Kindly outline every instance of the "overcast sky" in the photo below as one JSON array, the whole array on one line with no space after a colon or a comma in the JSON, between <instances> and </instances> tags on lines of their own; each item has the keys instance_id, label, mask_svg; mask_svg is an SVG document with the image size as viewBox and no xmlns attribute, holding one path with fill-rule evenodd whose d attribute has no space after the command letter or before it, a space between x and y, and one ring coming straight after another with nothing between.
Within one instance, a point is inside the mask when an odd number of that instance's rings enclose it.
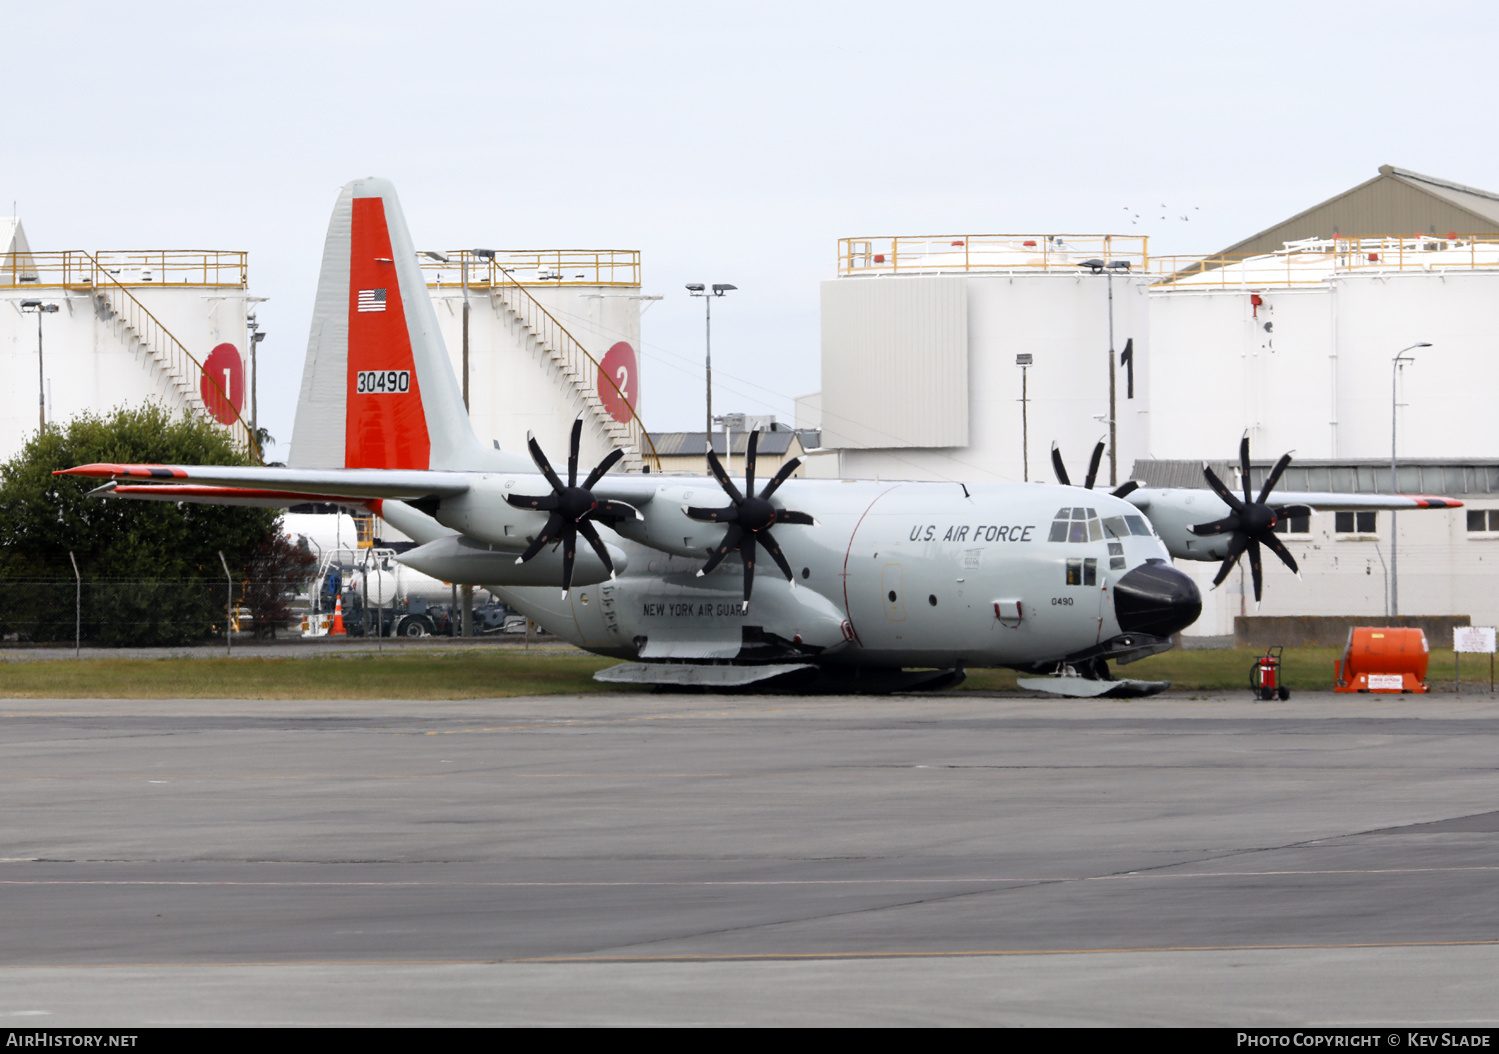
<instances>
[{"instance_id":1,"label":"overcast sky","mask_svg":"<svg viewBox=\"0 0 1499 1054\"><path fill-rule=\"evenodd\" d=\"M643 316L643 417L656 430L702 427L702 304L684 293L686 281L732 282L740 291L714 306L715 410L790 415L792 397L819 389L818 283L833 276L838 238L851 235L1049 232L1150 234L1152 253L1212 252L1374 175L1382 162L1499 190L1494 142L1496 5L1476 3L1036 4L906 2L709 4L257 3L78 3L7 8L5 73L11 118L0 174L0 200L16 201L33 249L213 248L249 250L252 292L263 296L261 422L289 441L322 240L338 187L361 174L394 179L416 242L423 246L639 248L646 292L666 295Z\"/></svg>"}]
</instances>

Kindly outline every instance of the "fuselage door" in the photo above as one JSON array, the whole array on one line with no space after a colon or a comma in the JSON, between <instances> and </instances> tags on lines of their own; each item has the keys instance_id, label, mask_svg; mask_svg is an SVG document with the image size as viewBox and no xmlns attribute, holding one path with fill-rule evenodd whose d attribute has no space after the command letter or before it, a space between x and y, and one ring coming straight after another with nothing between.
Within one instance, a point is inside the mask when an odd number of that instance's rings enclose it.
<instances>
[{"instance_id":1,"label":"fuselage door","mask_svg":"<svg viewBox=\"0 0 1499 1054\"><path fill-rule=\"evenodd\" d=\"M900 563L888 563L883 566L882 582L884 609L888 620L901 623L906 617L904 605L903 568Z\"/></svg>"}]
</instances>

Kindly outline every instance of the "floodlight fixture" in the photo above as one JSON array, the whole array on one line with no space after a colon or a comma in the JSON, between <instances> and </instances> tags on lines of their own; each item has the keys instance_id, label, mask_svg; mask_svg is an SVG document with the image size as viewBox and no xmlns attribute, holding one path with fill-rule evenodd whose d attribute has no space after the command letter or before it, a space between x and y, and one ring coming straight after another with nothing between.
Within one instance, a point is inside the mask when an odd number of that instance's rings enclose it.
<instances>
[{"instance_id":1,"label":"floodlight fixture","mask_svg":"<svg viewBox=\"0 0 1499 1054\"><path fill-rule=\"evenodd\" d=\"M1114 260L1108 263L1108 269L1115 270L1129 271L1131 267L1130 261L1124 260Z\"/></svg>"},{"instance_id":2,"label":"floodlight fixture","mask_svg":"<svg viewBox=\"0 0 1499 1054\"><path fill-rule=\"evenodd\" d=\"M716 296L721 296L728 291L732 291L737 290L737 286L730 284L714 284L712 287L713 294Z\"/></svg>"},{"instance_id":3,"label":"floodlight fixture","mask_svg":"<svg viewBox=\"0 0 1499 1054\"><path fill-rule=\"evenodd\" d=\"M1088 268L1093 274L1103 273L1106 265L1104 260L1097 258L1093 258L1079 262L1078 266Z\"/></svg>"},{"instance_id":4,"label":"floodlight fixture","mask_svg":"<svg viewBox=\"0 0 1499 1054\"><path fill-rule=\"evenodd\" d=\"M702 294L705 288L704 283L689 283L685 287L688 291L694 295L698 295Z\"/></svg>"},{"instance_id":5,"label":"floodlight fixture","mask_svg":"<svg viewBox=\"0 0 1499 1054\"><path fill-rule=\"evenodd\" d=\"M472 255L478 258L492 261L496 255L496 251L492 249L476 248L471 250Z\"/></svg>"}]
</instances>

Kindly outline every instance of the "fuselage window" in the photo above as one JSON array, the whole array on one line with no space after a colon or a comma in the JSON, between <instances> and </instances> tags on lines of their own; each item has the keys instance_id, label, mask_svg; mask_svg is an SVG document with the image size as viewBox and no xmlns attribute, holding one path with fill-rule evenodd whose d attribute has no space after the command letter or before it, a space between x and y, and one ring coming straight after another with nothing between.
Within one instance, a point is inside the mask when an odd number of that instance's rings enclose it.
<instances>
[{"instance_id":1,"label":"fuselage window","mask_svg":"<svg viewBox=\"0 0 1499 1054\"><path fill-rule=\"evenodd\" d=\"M1097 577L1097 560L1093 558L1071 558L1066 561L1066 585L1076 585L1091 586L1096 585Z\"/></svg>"}]
</instances>

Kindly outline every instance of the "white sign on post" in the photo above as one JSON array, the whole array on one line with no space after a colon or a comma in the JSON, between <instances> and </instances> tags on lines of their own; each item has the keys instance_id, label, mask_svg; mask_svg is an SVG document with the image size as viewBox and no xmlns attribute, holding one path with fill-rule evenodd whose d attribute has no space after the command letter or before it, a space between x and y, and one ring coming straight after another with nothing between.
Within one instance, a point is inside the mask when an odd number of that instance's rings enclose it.
<instances>
[{"instance_id":1,"label":"white sign on post","mask_svg":"<svg viewBox=\"0 0 1499 1054\"><path fill-rule=\"evenodd\" d=\"M1496 652L1496 627L1455 627L1453 631L1454 639L1454 651L1459 652L1492 654Z\"/></svg>"},{"instance_id":2,"label":"white sign on post","mask_svg":"<svg viewBox=\"0 0 1499 1054\"><path fill-rule=\"evenodd\" d=\"M1455 690L1461 692L1460 669L1460 653L1486 653L1490 655L1491 695L1494 690L1494 656L1496 649L1496 627L1473 627L1453 627L1455 674Z\"/></svg>"}]
</instances>

